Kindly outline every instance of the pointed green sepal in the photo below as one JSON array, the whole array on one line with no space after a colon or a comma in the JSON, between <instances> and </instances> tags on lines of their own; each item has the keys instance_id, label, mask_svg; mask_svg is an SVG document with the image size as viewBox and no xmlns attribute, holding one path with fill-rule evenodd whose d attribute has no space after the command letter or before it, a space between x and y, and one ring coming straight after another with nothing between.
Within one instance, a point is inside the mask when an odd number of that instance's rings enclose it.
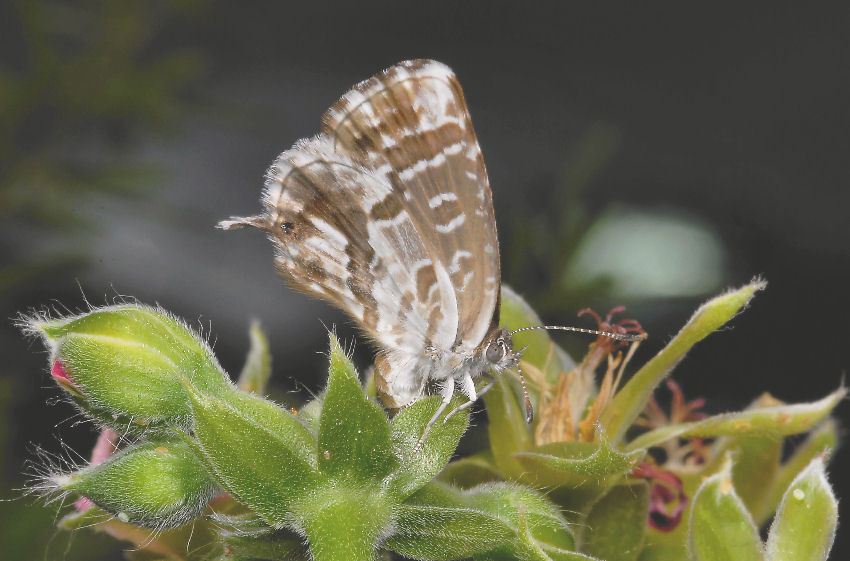
<instances>
[{"instance_id":1,"label":"pointed green sepal","mask_svg":"<svg viewBox=\"0 0 850 561\"><path fill-rule=\"evenodd\" d=\"M576 442L560 442L547 444L528 451L516 453L516 458L528 468L540 472L546 485L559 485L564 473L593 478L615 475L622 475L632 470L644 456L644 452L640 450L623 453L613 449L607 439L602 438L597 442L592 443Z\"/></svg>"},{"instance_id":2,"label":"pointed green sepal","mask_svg":"<svg viewBox=\"0 0 850 561\"><path fill-rule=\"evenodd\" d=\"M394 466L394 458L390 451L390 433L387 417L382 408L365 396L352 363L340 346L335 336L330 334L330 368L328 386L323 402L318 439L319 467L325 475L351 477L366 481L380 480L387 475Z\"/></svg>"},{"instance_id":3,"label":"pointed green sepal","mask_svg":"<svg viewBox=\"0 0 850 561\"><path fill-rule=\"evenodd\" d=\"M766 561L825 561L828 557L834 540L838 514L837 502L826 476L823 459L819 457L814 459L794 480L788 488L781 502L770 530L766 546Z\"/></svg>"},{"instance_id":4,"label":"pointed green sepal","mask_svg":"<svg viewBox=\"0 0 850 561\"><path fill-rule=\"evenodd\" d=\"M737 494L733 485L731 460L727 460L721 471L705 480L694 496L690 517L688 542L691 555L694 561L762 561L762 545L755 525L743 502Z\"/></svg>"},{"instance_id":5,"label":"pointed green sepal","mask_svg":"<svg viewBox=\"0 0 850 561\"><path fill-rule=\"evenodd\" d=\"M215 477L226 490L257 513L272 527L281 528L292 521L292 503L309 492L317 477L315 448L307 449L312 437L309 431L290 413L254 396L244 394L237 398L230 396L229 401L242 401L251 405L232 404L221 399L204 395L187 386L187 393L190 397L194 424L193 431L205 464L211 467Z\"/></svg>"},{"instance_id":6,"label":"pointed green sepal","mask_svg":"<svg viewBox=\"0 0 850 561\"><path fill-rule=\"evenodd\" d=\"M222 395L221 400L230 405L244 415L248 419L259 425L272 431L282 439L288 442L288 446L297 454L308 461L313 466L317 466L316 453L316 439L296 415L274 402L261 396L240 391L232 391Z\"/></svg>"},{"instance_id":7,"label":"pointed green sepal","mask_svg":"<svg viewBox=\"0 0 850 561\"><path fill-rule=\"evenodd\" d=\"M606 438L600 437L599 441L594 443L568 442L551 443L523 452L516 453L514 457L524 470L524 481L534 486L541 486L557 491L560 502L572 510L582 510L594 501L612 485L635 467L646 454L643 450L622 453L612 448Z\"/></svg>"},{"instance_id":8,"label":"pointed green sepal","mask_svg":"<svg viewBox=\"0 0 850 561\"><path fill-rule=\"evenodd\" d=\"M805 441L795 448L790 458L781 465L776 477L770 503L770 512L776 511L785 493L793 481L802 470L806 468L813 459L836 447L838 443L838 427L835 419L829 418L810 432Z\"/></svg>"},{"instance_id":9,"label":"pointed green sepal","mask_svg":"<svg viewBox=\"0 0 850 561\"><path fill-rule=\"evenodd\" d=\"M400 506L396 520L396 530L383 546L409 558L433 560L450 560L467 558L473 555L499 547L515 538L515 533L506 523L485 513L464 507L428 504L408 504Z\"/></svg>"},{"instance_id":10,"label":"pointed green sepal","mask_svg":"<svg viewBox=\"0 0 850 561\"><path fill-rule=\"evenodd\" d=\"M440 396L432 396L420 400L399 412L393 419L390 425L390 436L393 454L397 457L398 466L390 478L389 490L402 500L437 476L445 468L455 451L460 440L468 425L469 419L469 410L462 410L445 422L441 418L434 424L422 445L415 454L413 452L423 433L428 422L436 411L441 401ZM456 397L445 410L451 410L464 402L466 398Z\"/></svg>"},{"instance_id":11,"label":"pointed green sepal","mask_svg":"<svg viewBox=\"0 0 850 561\"><path fill-rule=\"evenodd\" d=\"M701 421L666 426L645 433L636 438L626 446L627 450L643 449L655 446L672 438L710 437L727 436L740 436L744 434L771 435L777 438L807 431L822 421L847 394L846 388L842 387L816 402L748 409L744 411L713 416Z\"/></svg>"},{"instance_id":12,"label":"pointed green sepal","mask_svg":"<svg viewBox=\"0 0 850 561\"><path fill-rule=\"evenodd\" d=\"M721 295L703 304L668 345L633 375L625 385L615 396L604 412L601 420L613 443L619 443L626 431L645 408L655 388L685 356L692 346L727 323L747 305L756 292L765 288L766 282L759 280L755 280L749 284Z\"/></svg>"}]
</instances>

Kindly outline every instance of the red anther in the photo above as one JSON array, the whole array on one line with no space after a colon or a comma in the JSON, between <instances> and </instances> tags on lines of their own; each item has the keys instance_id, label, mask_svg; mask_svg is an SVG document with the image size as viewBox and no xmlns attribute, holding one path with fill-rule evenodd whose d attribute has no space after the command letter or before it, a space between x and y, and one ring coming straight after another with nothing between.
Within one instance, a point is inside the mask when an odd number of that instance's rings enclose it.
<instances>
[{"instance_id":1,"label":"red anther","mask_svg":"<svg viewBox=\"0 0 850 561\"><path fill-rule=\"evenodd\" d=\"M610 323L614 315L626 311L626 307L624 306L618 306L611 309L606 316L605 322Z\"/></svg>"},{"instance_id":2,"label":"red anther","mask_svg":"<svg viewBox=\"0 0 850 561\"><path fill-rule=\"evenodd\" d=\"M626 310L625 306L617 306L610 310L604 319L596 312L590 308L581 309L578 313L579 317L586 314L591 316L596 320L599 331L603 331L624 334L646 334L639 322L633 319L625 319L612 324L613 316ZM629 344L626 342L616 341L609 339L612 348L617 348Z\"/></svg>"},{"instance_id":3,"label":"red anther","mask_svg":"<svg viewBox=\"0 0 850 561\"><path fill-rule=\"evenodd\" d=\"M672 395L671 410L670 419L672 424L703 420L708 417L708 414L696 411L705 405L705 398L697 398L689 402L685 400L684 394L679 385L673 379L667 378L666 384Z\"/></svg>"},{"instance_id":4,"label":"red anther","mask_svg":"<svg viewBox=\"0 0 850 561\"><path fill-rule=\"evenodd\" d=\"M600 316L591 308L584 308L578 312L577 316L580 317L586 314L591 315L596 321L599 326L602 326L604 322Z\"/></svg>"}]
</instances>

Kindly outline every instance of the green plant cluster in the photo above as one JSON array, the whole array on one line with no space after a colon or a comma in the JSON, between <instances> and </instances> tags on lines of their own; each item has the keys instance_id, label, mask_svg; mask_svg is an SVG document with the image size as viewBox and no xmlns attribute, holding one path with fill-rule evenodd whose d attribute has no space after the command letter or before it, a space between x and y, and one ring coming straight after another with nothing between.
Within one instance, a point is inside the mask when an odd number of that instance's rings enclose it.
<instances>
[{"instance_id":1,"label":"green plant cluster","mask_svg":"<svg viewBox=\"0 0 850 561\"><path fill-rule=\"evenodd\" d=\"M596 341L583 361L575 363L541 331L518 334L538 420L527 426L518 384L506 374L485 397L489 447L455 459L456 448L470 421L467 410L434 425L420 450L414 450L440 399L429 396L391 415L379 405L332 334L326 391L297 411L285 409L262 396L271 368L267 342L258 327L252 328L252 349L236 385L232 384L205 343L181 323L160 310L133 304L108 307L66 319L28 318L25 328L41 336L51 351L51 375L86 416L121 436L117 451L102 462L46 474L36 486L50 496L68 494L87 498L59 523L64 529L96 528L137 546L127 556L134 560L363 560L401 558L428 560L572 560L643 561L689 559L825 560L829 553L837 520L836 501L824 474L825 452L836 444L836 428L828 415L845 394L843 387L818 402L788 405L764 397L744 411L711 417L679 418L645 429L654 390L693 345L735 316L764 284L757 281L708 301L656 356L637 370L619 390L609 374L626 368L630 355L607 341ZM502 314L506 328L533 324L538 320L521 298L504 288ZM809 432L808 439L782 462L783 438ZM552 389L570 380L569 405L558 401ZM608 372L600 383L586 377L607 360ZM766 543L762 543L758 529L773 517ZM677 449L698 450L687 462ZM678 500L679 510L664 510ZM575 431L561 430L574 421Z\"/></svg>"}]
</instances>

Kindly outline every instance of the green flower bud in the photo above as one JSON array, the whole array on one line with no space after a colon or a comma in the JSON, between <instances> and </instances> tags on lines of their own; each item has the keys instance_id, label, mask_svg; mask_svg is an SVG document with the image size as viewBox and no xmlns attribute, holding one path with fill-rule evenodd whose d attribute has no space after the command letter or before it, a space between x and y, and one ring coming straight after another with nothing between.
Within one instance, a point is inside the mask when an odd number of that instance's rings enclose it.
<instances>
[{"instance_id":1,"label":"green flower bud","mask_svg":"<svg viewBox=\"0 0 850 561\"><path fill-rule=\"evenodd\" d=\"M162 442L146 442L120 452L98 465L90 466L76 472L53 476L49 482L64 490L79 493L105 510L115 514L119 520L140 526L160 529L171 528L190 522L199 516L219 490L186 443L171 440Z\"/></svg>"},{"instance_id":2,"label":"green flower bud","mask_svg":"<svg viewBox=\"0 0 850 561\"><path fill-rule=\"evenodd\" d=\"M191 412L181 379L207 394L218 395L233 388L205 342L180 322L160 310L138 305L120 305L99 309L79 316L50 320L31 318L25 324L26 329L41 336L51 352L52 376L77 404L91 416L113 426L130 420L137 426L160 428L173 426L188 427L191 417Z\"/></svg>"}]
</instances>

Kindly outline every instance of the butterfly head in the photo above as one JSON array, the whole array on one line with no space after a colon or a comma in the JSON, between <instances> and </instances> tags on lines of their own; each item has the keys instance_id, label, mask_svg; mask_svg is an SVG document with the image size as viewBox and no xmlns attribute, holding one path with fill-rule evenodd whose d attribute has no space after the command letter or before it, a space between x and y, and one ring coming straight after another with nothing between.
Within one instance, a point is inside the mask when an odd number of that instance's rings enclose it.
<instances>
[{"instance_id":1,"label":"butterfly head","mask_svg":"<svg viewBox=\"0 0 850 561\"><path fill-rule=\"evenodd\" d=\"M488 366L497 372L501 372L505 370L517 366L522 351L514 351L511 333L508 329L497 329L492 331L482 345L483 351L483 356Z\"/></svg>"},{"instance_id":2,"label":"butterfly head","mask_svg":"<svg viewBox=\"0 0 850 561\"><path fill-rule=\"evenodd\" d=\"M525 348L517 350L513 349L512 332L506 329L496 329L491 331L481 346L483 358L488 368L498 373L502 372L508 369L515 368L522 386L526 412L526 422L530 424L533 420L534 414L524 375L519 367L519 361Z\"/></svg>"}]
</instances>

